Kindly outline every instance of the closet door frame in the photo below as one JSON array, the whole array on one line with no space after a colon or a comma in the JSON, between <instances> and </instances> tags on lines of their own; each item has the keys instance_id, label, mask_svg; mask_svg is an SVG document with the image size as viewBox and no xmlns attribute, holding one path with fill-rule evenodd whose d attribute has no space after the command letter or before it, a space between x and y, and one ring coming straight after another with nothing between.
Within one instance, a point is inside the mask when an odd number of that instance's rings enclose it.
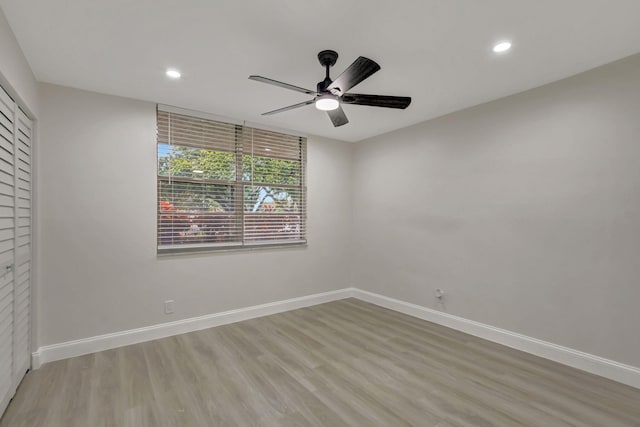
<instances>
[{"instance_id":1,"label":"closet door frame","mask_svg":"<svg viewBox=\"0 0 640 427\"><path fill-rule=\"evenodd\" d=\"M13 264L14 300L14 339L13 346L14 356L13 360L14 366L14 384L16 389L28 370L31 369L32 323L31 315L33 306L31 301L32 279L31 274L32 270L33 226L33 168L32 158L33 136L33 120L21 109L19 104L15 102L14 111L14 221L14 255ZM21 145L20 136L21 121L28 132L28 142L27 146L28 166L29 172L25 171L29 178L28 189L28 208L29 212L28 221L29 237L28 241L29 251L25 253L20 251L20 235L21 221L24 217L20 215L21 206L20 189L20 157ZM19 305L18 292L20 288L20 266L27 262L29 263L27 290L29 294L27 301L26 336L26 353L24 361L20 359L17 345L20 341L18 323L20 312L18 311Z\"/></svg>"}]
</instances>

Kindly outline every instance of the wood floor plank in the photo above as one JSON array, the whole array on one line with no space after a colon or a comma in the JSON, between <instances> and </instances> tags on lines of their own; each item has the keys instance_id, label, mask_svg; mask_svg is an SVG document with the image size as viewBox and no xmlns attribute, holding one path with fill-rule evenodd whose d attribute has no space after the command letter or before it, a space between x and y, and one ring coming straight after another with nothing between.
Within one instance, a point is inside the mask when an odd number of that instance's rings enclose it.
<instances>
[{"instance_id":1,"label":"wood floor plank","mask_svg":"<svg viewBox=\"0 0 640 427\"><path fill-rule=\"evenodd\" d=\"M453 330L353 299L349 299L46 364L37 371L28 373L0 422L0 427L82 427L319 426L430 426L439 427L488 426L573 426L640 427L640 390L633 388Z\"/></svg>"}]
</instances>

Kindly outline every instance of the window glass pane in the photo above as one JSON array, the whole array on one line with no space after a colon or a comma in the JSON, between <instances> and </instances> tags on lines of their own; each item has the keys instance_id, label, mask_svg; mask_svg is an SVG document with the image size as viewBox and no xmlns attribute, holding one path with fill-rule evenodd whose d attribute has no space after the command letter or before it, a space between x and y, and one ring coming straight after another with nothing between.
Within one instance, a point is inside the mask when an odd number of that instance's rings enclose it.
<instances>
[{"instance_id":1,"label":"window glass pane","mask_svg":"<svg viewBox=\"0 0 640 427\"><path fill-rule=\"evenodd\" d=\"M159 245L194 244L209 243L232 242L240 240L240 229L235 209L234 185L212 184L194 182L159 180L158 186L159 196L159 208L158 241Z\"/></svg>"},{"instance_id":2,"label":"window glass pane","mask_svg":"<svg viewBox=\"0 0 640 427\"><path fill-rule=\"evenodd\" d=\"M234 153L201 149L164 144L158 144L158 175L163 176L186 177L221 180L234 181L236 170L236 157Z\"/></svg>"},{"instance_id":3,"label":"window glass pane","mask_svg":"<svg viewBox=\"0 0 640 427\"><path fill-rule=\"evenodd\" d=\"M302 239L304 235L302 196L300 188L287 188L263 186L244 186L244 234L245 242L260 242L276 240Z\"/></svg>"},{"instance_id":4,"label":"window glass pane","mask_svg":"<svg viewBox=\"0 0 640 427\"><path fill-rule=\"evenodd\" d=\"M299 188L287 188L268 186L258 186L244 185L244 213L267 212L299 212L301 209L301 192Z\"/></svg>"},{"instance_id":5,"label":"window glass pane","mask_svg":"<svg viewBox=\"0 0 640 427\"><path fill-rule=\"evenodd\" d=\"M286 160L274 158L255 156L245 154L242 159L243 177L243 181L252 181L261 183L278 184L299 185L301 180L301 169L300 162L295 160Z\"/></svg>"}]
</instances>

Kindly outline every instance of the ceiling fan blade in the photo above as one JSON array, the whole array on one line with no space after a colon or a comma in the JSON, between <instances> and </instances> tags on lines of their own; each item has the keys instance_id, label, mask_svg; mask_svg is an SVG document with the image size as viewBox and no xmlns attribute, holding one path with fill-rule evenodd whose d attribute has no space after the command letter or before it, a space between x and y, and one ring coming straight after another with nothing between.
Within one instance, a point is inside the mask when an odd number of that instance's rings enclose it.
<instances>
[{"instance_id":1,"label":"ceiling fan blade","mask_svg":"<svg viewBox=\"0 0 640 427\"><path fill-rule=\"evenodd\" d=\"M316 101L312 99L307 101L292 105L264 113L261 114L264 115L270 115L290 110L302 107L311 104L315 102Z\"/></svg>"},{"instance_id":2,"label":"ceiling fan blade","mask_svg":"<svg viewBox=\"0 0 640 427\"><path fill-rule=\"evenodd\" d=\"M380 70L380 66L375 61L361 56L356 59L343 73L330 84L327 88L331 93L338 96L343 94L379 70Z\"/></svg>"},{"instance_id":3,"label":"ceiling fan blade","mask_svg":"<svg viewBox=\"0 0 640 427\"><path fill-rule=\"evenodd\" d=\"M411 102L411 97L386 96L345 93L340 99L342 103L380 107L403 109L407 108Z\"/></svg>"},{"instance_id":4,"label":"ceiling fan blade","mask_svg":"<svg viewBox=\"0 0 640 427\"><path fill-rule=\"evenodd\" d=\"M293 85L271 79L262 76L252 75L248 78L255 81L256 81L265 83L281 87L287 89L307 94L316 96L318 92L303 88Z\"/></svg>"},{"instance_id":5,"label":"ceiling fan blade","mask_svg":"<svg viewBox=\"0 0 640 427\"><path fill-rule=\"evenodd\" d=\"M328 114L335 128L346 124L349 122L341 106L337 106L339 107L336 109L327 111Z\"/></svg>"}]
</instances>

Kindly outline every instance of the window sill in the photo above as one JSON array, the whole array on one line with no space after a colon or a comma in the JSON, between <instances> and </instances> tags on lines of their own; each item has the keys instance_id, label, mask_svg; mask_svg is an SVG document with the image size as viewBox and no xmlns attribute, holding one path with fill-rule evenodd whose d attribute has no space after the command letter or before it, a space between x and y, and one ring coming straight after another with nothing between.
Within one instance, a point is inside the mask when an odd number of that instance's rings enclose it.
<instances>
[{"instance_id":1,"label":"window sill","mask_svg":"<svg viewBox=\"0 0 640 427\"><path fill-rule=\"evenodd\" d=\"M209 254L215 254L241 252L249 252L270 250L295 249L306 248L308 245L306 240L301 240L288 243L281 242L259 243L254 244L233 246L225 245L216 246L212 245L192 245L180 247L157 247L157 257L170 257L186 255Z\"/></svg>"}]
</instances>

